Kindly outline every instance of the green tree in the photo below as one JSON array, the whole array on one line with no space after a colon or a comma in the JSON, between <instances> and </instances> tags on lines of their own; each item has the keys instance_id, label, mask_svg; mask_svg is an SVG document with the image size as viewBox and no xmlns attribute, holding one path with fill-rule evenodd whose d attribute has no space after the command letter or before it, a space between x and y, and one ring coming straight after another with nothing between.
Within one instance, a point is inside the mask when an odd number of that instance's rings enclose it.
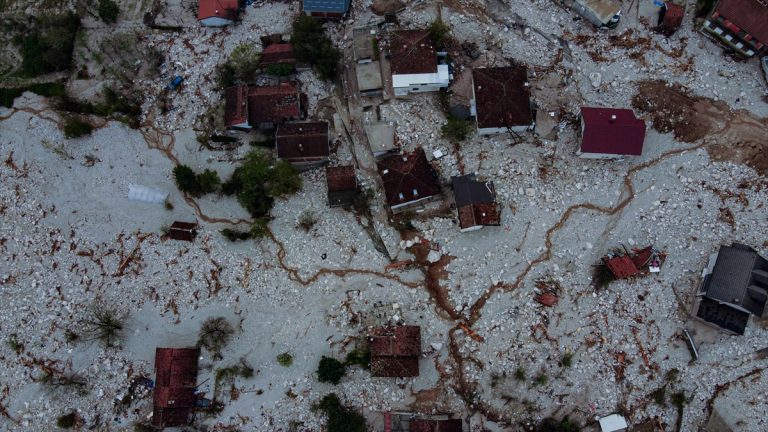
<instances>
[{"instance_id":1,"label":"green tree","mask_svg":"<svg viewBox=\"0 0 768 432\"><path fill-rule=\"evenodd\" d=\"M223 192L228 195L236 194L238 201L255 218L264 218L268 216L274 202L274 198L294 193L300 189L302 184L301 178L294 168L288 163L284 161L275 161L265 152L258 150L252 150L246 156L241 166L235 169L231 177L222 187Z\"/></svg>"},{"instance_id":2,"label":"green tree","mask_svg":"<svg viewBox=\"0 0 768 432\"><path fill-rule=\"evenodd\" d=\"M14 42L19 48L22 59L21 67L18 73L24 77L32 77L53 72L68 70L71 65L73 51L76 37L81 27L80 17L71 12L63 15L47 16L42 16L35 27L27 31L24 35L15 37Z\"/></svg>"},{"instance_id":3,"label":"green tree","mask_svg":"<svg viewBox=\"0 0 768 432\"><path fill-rule=\"evenodd\" d=\"M470 132L470 128L468 122L464 120L457 118L453 117L449 117L447 123L442 126L441 131L443 136L448 139L454 141L463 141L469 136Z\"/></svg>"},{"instance_id":4,"label":"green tree","mask_svg":"<svg viewBox=\"0 0 768 432\"><path fill-rule=\"evenodd\" d=\"M320 382L335 384L338 384L346 372L344 364L338 360L330 357L323 356L320 361L316 373Z\"/></svg>"},{"instance_id":5,"label":"green tree","mask_svg":"<svg viewBox=\"0 0 768 432\"><path fill-rule=\"evenodd\" d=\"M115 1L111 0L99 0L98 7L97 9L99 18L107 24L116 23L119 12L119 6Z\"/></svg>"},{"instance_id":6,"label":"green tree","mask_svg":"<svg viewBox=\"0 0 768 432\"><path fill-rule=\"evenodd\" d=\"M234 71L235 78L241 81L247 82L253 80L259 68L260 54L252 43L242 43L236 47L231 54L230 57L229 63Z\"/></svg>"},{"instance_id":7,"label":"green tree","mask_svg":"<svg viewBox=\"0 0 768 432\"><path fill-rule=\"evenodd\" d=\"M433 21L429 27L428 30L430 38L436 48L440 48L444 46L447 40L450 35L450 29L442 20L438 19Z\"/></svg>"},{"instance_id":8,"label":"green tree","mask_svg":"<svg viewBox=\"0 0 768 432\"><path fill-rule=\"evenodd\" d=\"M313 64L317 69L319 76L325 80L329 80L334 77L339 63L341 59L341 53L338 49L334 47L332 42L325 33L320 22L311 17L302 15L294 22L291 40L297 60Z\"/></svg>"},{"instance_id":9,"label":"green tree","mask_svg":"<svg viewBox=\"0 0 768 432\"><path fill-rule=\"evenodd\" d=\"M331 393L323 397L317 406L317 408L324 412L327 417L327 432L363 432L367 431L364 417L360 413L349 408L343 405L335 393Z\"/></svg>"},{"instance_id":10,"label":"green tree","mask_svg":"<svg viewBox=\"0 0 768 432\"><path fill-rule=\"evenodd\" d=\"M202 173L197 175L196 178L198 184L201 192L203 194L215 192L219 187L221 183L218 174L211 170L207 169Z\"/></svg>"},{"instance_id":11,"label":"green tree","mask_svg":"<svg viewBox=\"0 0 768 432\"><path fill-rule=\"evenodd\" d=\"M178 165L174 168L173 173L174 177L179 190L183 192L187 192L193 196L199 196L201 191L196 175L190 167L185 165Z\"/></svg>"}]
</instances>

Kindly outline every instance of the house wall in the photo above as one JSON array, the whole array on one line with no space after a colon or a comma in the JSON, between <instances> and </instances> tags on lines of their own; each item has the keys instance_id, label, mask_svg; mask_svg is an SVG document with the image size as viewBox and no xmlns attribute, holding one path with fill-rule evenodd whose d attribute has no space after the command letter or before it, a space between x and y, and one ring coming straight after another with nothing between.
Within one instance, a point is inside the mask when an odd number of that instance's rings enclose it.
<instances>
[{"instance_id":1,"label":"house wall","mask_svg":"<svg viewBox=\"0 0 768 432\"><path fill-rule=\"evenodd\" d=\"M477 226L473 226L466 228L460 229L460 232L464 233L467 232L476 231L481 229L484 227L481 225L475 225Z\"/></svg>"},{"instance_id":2,"label":"house wall","mask_svg":"<svg viewBox=\"0 0 768 432\"><path fill-rule=\"evenodd\" d=\"M229 25L234 23L234 21L220 17L208 17L200 20L201 25L205 26L214 27L220 27Z\"/></svg>"},{"instance_id":3,"label":"house wall","mask_svg":"<svg viewBox=\"0 0 768 432\"><path fill-rule=\"evenodd\" d=\"M529 131L534 129L536 123L532 123L531 125L516 126L508 128L478 128L478 134L483 136L496 134L500 134L507 133L510 129L514 132L524 132ZM477 126L477 120L476 123Z\"/></svg>"},{"instance_id":4,"label":"house wall","mask_svg":"<svg viewBox=\"0 0 768 432\"><path fill-rule=\"evenodd\" d=\"M754 39L746 40L747 33L743 31L737 33L725 27L723 22L724 16L712 16L701 25L701 30L717 39L724 44L739 52L742 56L751 57L758 53L768 51L765 45L758 47L759 42Z\"/></svg>"},{"instance_id":5,"label":"house wall","mask_svg":"<svg viewBox=\"0 0 768 432\"><path fill-rule=\"evenodd\" d=\"M394 92L395 96L405 96L411 93L418 93L439 91L442 88L447 88L449 83L440 83L418 84L414 83L407 86L401 87L393 87Z\"/></svg>"},{"instance_id":6,"label":"house wall","mask_svg":"<svg viewBox=\"0 0 768 432\"><path fill-rule=\"evenodd\" d=\"M390 207L393 213L399 213L407 210L413 207L421 205L426 204L426 202L434 198L434 196L428 196L423 198L406 202L396 205Z\"/></svg>"},{"instance_id":7,"label":"house wall","mask_svg":"<svg viewBox=\"0 0 768 432\"><path fill-rule=\"evenodd\" d=\"M392 83L395 96L405 96L410 93L417 93L437 91L442 88L447 88L450 83L450 77L447 65L438 65L438 69L435 73L417 74L392 74Z\"/></svg>"},{"instance_id":8,"label":"house wall","mask_svg":"<svg viewBox=\"0 0 768 432\"><path fill-rule=\"evenodd\" d=\"M624 155L605 153L586 153L579 150L576 153L577 156L584 159L622 159L626 156Z\"/></svg>"}]
</instances>

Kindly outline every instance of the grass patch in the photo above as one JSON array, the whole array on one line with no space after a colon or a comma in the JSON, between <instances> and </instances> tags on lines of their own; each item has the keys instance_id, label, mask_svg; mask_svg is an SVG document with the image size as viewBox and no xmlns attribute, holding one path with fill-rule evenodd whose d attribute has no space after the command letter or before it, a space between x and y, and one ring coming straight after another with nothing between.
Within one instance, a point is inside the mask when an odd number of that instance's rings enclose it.
<instances>
[{"instance_id":1,"label":"grass patch","mask_svg":"<svg viewBox=\"0 0 768 432\"><path fill-rule=\"evenodd\" d=\"M534 379L533 383L536 385L541 386L545 385L549 382L549 378L545 373L541 372Z\"/></svg>"},{"instance_id":2,"label":"grass patch","mask_svg":"<svg viewBox=\"0 0 768 432\"><path fill-rule=\"evenodd\" d=\"M23 33L14 38L14 43L18 46L22 58L22 62L17 74L22 77L34 77L50 73L69 70L72 63L72 56L75 44L76 36L81 27L80 18L75 14L70 12L62 15L52 15L40 17L32 27L24 29Z\"/></svg>"},{"instance_id":3,"label":"grass patch","mask_svg":"<svg viewBox=\"0 0 768 432\"><path fill-rule=\"evenodd\" d=\"M560 362L560 366L565 368L569 368L572 366L574 353L570 352L565 352L561 358Z\"/></svg>"},{"instance_id":4,"label":"grass patch","mask_svg":"<svg viewBox=\"0 0 768 432\"><path fill-rule=\"evenodd\" d=\"M302 229L307 233L314 227L318 220L316 214L311 210L305 210L300 216L297 226Z\"/></svg>"},{"instance_id":5,"label":"grass patch","mask_svg":"<svg viewBox=\"0 0 768 432\"><path fill-rule=\"evenodd\" d=\"M289 367L292 365L293 361L293 357L289 352L285 352L280 354L276 357L277 363L284 367Z\"/></svg>"},{"instance_id":6,"label":"grass patch","mask_svg":"<svg viewBox=\"0 0 768 432\"><path fill-rule=\"evenodd\" d=\"M445 124L441 128L442 135L447 139L454 141L463 141L470 135L471 131L469 123L465 120L450 116Z\"/></svg>"},{"instance_id":7,"label":"grass patch","mask_svg":"<svg viewBox=\"0 0 768 432\"><path fill-rule=\"evenodd\" d=\"M7 344L14 352L18 355L22 353L24 349L24 345L18 340L18 336L15 332L8 337Z\"/></svg>"},{"instance_id":8,"label":"grass patch","mask_svg":"<svg viewBox=\"0 0 768 432\"><path fill-rule=\"evenodd\" d=\"M515 371L514 376L516 380L520 381L524 381L526 378L526 372L524 368L520 367L518 367Z\"/></svg>"}]
</instances>

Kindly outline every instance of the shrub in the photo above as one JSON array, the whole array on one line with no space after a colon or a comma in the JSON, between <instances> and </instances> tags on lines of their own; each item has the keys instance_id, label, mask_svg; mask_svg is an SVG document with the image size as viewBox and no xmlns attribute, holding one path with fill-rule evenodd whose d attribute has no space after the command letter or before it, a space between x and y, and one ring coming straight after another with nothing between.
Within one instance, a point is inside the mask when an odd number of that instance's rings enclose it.
<instances>
[{"instance_id":1,"label":"shrub","mask_svg":"<svg viewBox=\"0 0 768 432\"><path fill-rule=\"evenodd\" d=\"M573 353L571 352L565 352L561 358L560 363L562 367L568 368L572 366L573 357Z\"/></svg>"},{"instance_id":2,"label":"shrub","mask_svg":"<svg viewBox=\"0 0 768 432\"><path fill-rule=\"evenodd\" d=\"M514 376L516 380L520 381L524 381L526 378L526 372L524 368L520 367L518 367L515 371Z\"/></svg>"},{"instance_id":3,"label":"shrub","mask_svg":"<svg viewBox=\"0 0 768 432\"><path fill-rule=\"evenodd\" d=\"M93 307L90 316L82 321L85 327L86 332L90 335L92 339L98 339L107 347L112 347L116 346L122 336L124 327L125 315L121 315L114 309L101 305L97 305Z\"/></svg>"},{"instance_id":4,"label":"shrub","mask_svg":"<svg viewBox=\"0 0 768 432\"><path fill-rule=\"evenodd\" d=\"M277 363L284 367L289 367L292 365L293 361L293 357L289 352L285 352L281 354L280 354L276 357Z\"/></svg>"},{"instance_id":5,"label":"shrub","mask_svg":"<svg viewBox=\"0 0 768 432\"><path fill-rule=\"evenodd\" d=\"M317 222L317 218L315 214L312 210L306 210L300 215L298 223L298 227L302 229L306 232L309 232Z\"/></svg>"},{"instance_id":6,"label":"shrub","mask_svg":"<svg viewBox=\"0 0 768 432\"><path fill-rule=\"evenodd\" d=\"M18 336L15 332L8 337L7 344L18 356L24 349L24 345L18 341Z\"/></svg>"},{"instance_id":7,"label":"shrub","mask_svg":"<svg viewBox=\"0 0 768 432\"><path fill-rule=\"evenodd\" d=\"M222 185L223 192L228 195L236 194L238 201L254 218L266 218L271 210L275 197L279 197L294 193L301 189L302 181L297 171L286 161L275 161L263 151L253 150L246 155L243 164L234 171L230 179ZM260 228L266 228L266 220L262 220Z\"/></svg>"},{"instance_id":8,"label":"shrub","mask_svg":"<svg viewBox=\"0 0 768 432\"><path fill-rule=\"evenodd\" d=\"M332 42L325 33L320 22L311 17L302 15L294 22L291 40L297 60L313 64L316 68L321 79L328 80L334 78L339 63L341 59L341 52L333 46Z\"/></svg>"},{"instance_id":9,"label":"shrub","mask_svg":"<svg viewBox=\"0 0 768 432\"><path fill-rule=\"evenodd\" d=\"M357 348L349 352L346 357L345 365L358 365L366 369L370 369L370 350L366 347L364 348Z\"/></svg>"},{"instance_id":10,"label":"shrub","mask_svg":"<svg viewBox=\"0 0 768 432\"><path fill-rule=\"evenodd\" d=\"M251 237L256 239L266 237L269 233L268 220L265 218L258 218L253 221L249 233Z\"/></svg>"},{"instance_id":11,"label":"shrub","mask_svg":"<svg viewBox=\"0 0 768 432\"><path fill-rule=\"evenodd\" d=\"M238 376L246 379L254 377L254 369L243 363L241 364L217 369L215 375L215 380L216 386L221 381L230 379L234 378Z\"/></svg>"},{"instance_id":12,"label":"shrub","mask_svg":"<svg viewBox=\"0 0 768 432\"><path fill-rule=\"evenodd\" d=\"M610 270L606 265L601 263L601 264L592 266L592 284L596 291L600 291L602 289L607 288L610 283L614 280L614 276Z\"/></svg>"},{"instance_id":13,"label":"shrub","mask_svg":"<svg viewBox=\"0 0 768 432\"><path fill-rule=\"evenodd\" d=\"M85 121L79 119L75 117L69 117L65 120L64 129L64 136L69 139L81 137L92 134L93 128L91 124Z\"/></svg>"},{"instance_id":14,"label":"shrub","mask_svg":"<svg viewBox=\"0 0 768 432\"><path fill-rule=\"evenodd\" d=\"M248 231L244 231L234 230L229 228L225 228L220 231L221 234L230 241L234 242L239 241L247 240L251 238L251 233Z\"/></svg>"},{"instance_id":15,"label":"shrub","mask_svg":"<svg viewBox=\"0 0 768 432\"><path fill-rule=\"evenodd\" d=\"M233 66L228 61L227 63L221 64L217 67L216 80L219 88L225 88L233 86L235 83L236 76L236 72Z\"/></svg>"},{"instance_id":16,"label":"shrub","mask_svg":"<svg viewBox=\"0 0 768 432\"><path fill-rule=\"evenodd\" d=\"M219 187L221 183L218 174L211 170L207 169L202 173L197 175L197 182L200 188L201 193L205 194L215 192Z\"/></svg>"},{"instance_id":17,"label":"shrub","mask_svg":"<svg viewBox=\"0 0 768 432\"><path fill-rule=\"evenodd\" d=\"M259 68L260 53L256 49L254 44L250 43L242 43L236 47L231 54L229 63L233 69L235 78L241 81L247 82L253 80Z\"/></svg>"},{"instance_id":18,"label":"shrub","mask_svg":"<svg viewBox=\"0 0 768 432\"><path fill-rule=\"evenodd\" d=\"M440 48L444 46L450 34L450 28L441 20L437 19L431 23L431 24L428 28L429 35L431 40L436 48Z\"/></svg>"},{"instance_id":19,"label":"shrub","mask_svg":"<svg viewBox=\"0 0 768 432\"><path fill-rule=\"evenodd\" d=\"M336 359L324 356L320 360L317 371L318 380L325 383L338 384L345 373L345 365Z\"/></svg>"},{"instance_id":20,"label":"shrub","mask_svg":"<svg viewBox=\"0 0 768 432\"><path fill-rule=\"evenodd\" d=\"M209 318L203 322L199 334L197 345L203 347L209 351L215 353L219 353L226 345L230 340L234 332L234 330L230 323L223 317L217 317L213 318Z\"/></svg>"},{"instance_id":21,"label":"shrub","mask_svg":"<svg viewBox=\"0 0 768 432\"><path fill-rule=\"evenodd\" d=\"M674 406L681 410L688 401L684 391L680 391L675 393L671 395L670 400Z\"/></svg>"},{"instance_id":22,"label":"shrub","mask_svg":"<svg viewBox=\"0 0 768 432\"><path fill-rule=\"evenodd\" d=\"M63 372L50 368L45 368L43 374L35 379L38 383L46 387L46 389L52 392L57 391L69 391L73 390L80 395L86 395L88 392L86 387L88 382L81 376L71 372Z\"/></svg>"},{"instance_id":23,"label":"shrub","mask_svg":"<svg viewBox=\"0 0 768 432\"><path fill-rule=\"evenodd\" d=\"M651 397L652 397L655 403L661 406L666 406L666 386L662 386L656 390L651 393Z\"/></svg>"},{"instance_id":24,"label":"shrub","mask_svg":"<svg viewBox=\"0 0 768 432\"><path fill-rule=\"evenodd\" d=\"M24 77L33 77L49 73L68 70L71 65L73 51L76 37L81 27L80 18L75 14L71 12L63 15L41 17L36 27L27 31L25 35L14 38L14 43L19 46L22 62L18 74Z\"/></svg>"},{"instance_id":25,"label":"shrub","mask_svg":"<svg viewBox=\"0 0 768 432\"><path fill-rule=\"evenodd\" d=\"M316 407L324 412L327 417L327 432L366 432L365 419L361 414L342 405L338 397L334 392L325 396Z\"/></svg>"},{"instance_id":26,"label":"shrub","mask_svg":"<svg viewBox=\"0 0 768 432\"><path fill-rule=\"evenodd\" d=\"M71 413L58 417L56 423L59 428L68 429L72 428L76 425L77 421L77 412L71 412Z\"/></svg>"},{"instance_id":27,"label":"shrub","mask_svg":"<svg viewBox=\"0 0 768 432\"><path fill-rule=\"evenodd\" d=\"M442 135L446 138L453 141L463 141L468 137L471 131L468 121L453 117L449 117L446 123L441 128Z\"/></svg>"},{"instance_id":28,"label":"shrub","mask_svg":"<svg viewBox=\"0 0 768 432\"><path fill-rule=\"evenodd\" d=\"M534 382L535 385L545 385L548 383L549 379L547 375L545 373L541 372L535 377Z\"/></svg>"},{"instance_id":29,"label":"shrub","mask_svg":"<svg viewBox=\"0 0 768 432\"><path fill-rule=\"evenodd\" d=\"M117 3L112 0L99 0L98 6L97 10L99 18L107 24L116 23L119 12L119 7Z\"/></svg>"},{"instance_id":30,"label":"shrub","mask_svg":"<svg viewBox=\"0 0 768 432\"><path fill-rule=\"evenodd\" d=\"M193 170L188 166L184 165L178 165L173 169L173 173L177 186L180 191L189 193L194 196L199 196L200 192L200 186L197 180L197 177Z\"/></svg>"},{"instance_id":31,"label":"shrub","mask_svg":"<svg viewBox=\"0 0 768 432\"><path fill-rule=\"evenodd\" d=\"M270 75L281 76L286 76L291 75L294 71L294 66L290 64L272 64L265 67L265 72Z\"/></svg>"}]
</instances>

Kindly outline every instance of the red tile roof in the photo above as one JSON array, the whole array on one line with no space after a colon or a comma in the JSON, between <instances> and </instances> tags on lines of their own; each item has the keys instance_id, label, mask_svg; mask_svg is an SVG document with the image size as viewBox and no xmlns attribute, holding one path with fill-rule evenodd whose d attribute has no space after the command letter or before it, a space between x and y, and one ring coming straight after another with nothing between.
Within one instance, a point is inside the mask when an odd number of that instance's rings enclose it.
<instances>
[{"instance_id":1,"label":"red tile roof","mask_svg":"<svg viewBox=\"0 0 768 432\"><path fill-rule=\"evenodd\" d=\"M289 43L278 43L272 44L264 48L261 54L260 63L262 66L266 66L276 64L292 64L296 61L292 45Z\"/></svg>"},{"instance_id":2,"label":"red tile roof","mask_svg":"<svg viewBox=\"0 0 768 432\"><path fill-rule=\"evenodd\" d=\"M401 31L391 32L390 43L391 68L392 74L412 74L433 73L437 73L437 55L427 30L405 30Z\"/></svg>"},{"instance_id":3,"label":"red tile roof","mask_svg":"<svg viewBox=\"0 0 768 432\"><path fill-rule=\"evenodd\" d=\"M645 136L645 124L643 120L636 118L632 110L626 109L598 108L582 107L581 112L583 128L581 151L585 153L601 153L619 155L641 155Z\"/></svg>"},{"instance_id":4,"label":"red tile roof","mask_svg":"<svg viewBox=\"0 0 768 432\"><path fill-rule=\"evenodd\" d=\"M200 20L211 17L218 17L230 20L237 20L239 5L239 0L200 0L198 12L198 20Z\"/></svg>"},{"instance_id":5,"label":"red tile roof","mask_svg":"<svg viewBox=\"0 0 768 432\"><path fill-rule=\"evenodd\" d=\"M272 86L250 87L248 94L249 120L252 124L256 124L266 122L278 123L289 118L295 118L300 116L300 99L297 82L284 82L277 85Z\"/></svg>"},{"instance_id":6,"label":"red tile roof","mask_svg":"<svg viewBox=\"0 0 768 432\"><path fill-rule=\"evenodd\" d=\"M386 327L374 328L369 335L371 358L371 372L373 376L384 377L407 377L418 376L419 370L418 360L421 353L421 347L420 326L396 326L394 327Z\"/></svg>"},{"instance_id":7,"label":"red tile roof","mask_svg":"<svg viewBox=\"0 0 768 432\"><path fill-rule=\"evenodd\" d=\"M477 112L477 118L478 128L501 128L517 126L525 126L533 124L532 113L530 103L530 92L527 86L527 69L524 65L514 67L505 67L473 69L472 73Z\"/></svg>"},{"instance_id":8,"label":"red tile roof","mask_svg":"<svg viewBox=\"0 0 768 432\"><path fill-rule=\"evenodd\" d=\"M603 260L605 264L613 274L615 278L620 279L626 278L636 274L639 272L632 259L629 256L624 255L608 258L604 258Z\"/></svg>"},{"instance_id":9,"label":"red tile roof","mask_svg":"<svg viewBox=\"0 0 768 432\"><path fill-rule=\"evenodd\" d=\"M440 188L432 167L428 161L423 148L419 147L412 153L405 153L401 155L393 155L382 159L377 164L384 186L387 203L391 206L399 205L434 195L439 193Z\"/></svg>"},{"instance_id":10,"label":"red tile roof","mask_svg":"<svg viewBox=\"0 0 768 432\"><path fill-rule=\"evenodd\" d=\"M233 86L235 87L230 87L225 90L225 125L228 127L243 124L248 122L247 98L248 86Z\"/></svg>"},{"instance_id":11,"label":"red tile roof","mask_svg":"<svg viewBox=\"0 0 768 432\"><path fill-rule=\"evenodd\" d=\"M290 161L300 161L310 159L327 159L330 151L329 147L328 124L325 122L306 122L302 123L288 123L279 125L277 129L275 139L278 158Z\"/></svg>"},{"instance_id":12,"label":"red tile roof","mask_svg":"<svg viewBox=\"0 0 768 432\"><path fill-rule=\"evenodd\" d=\"M195 406L195 388L197 380L199 349L195 348L185 348L181 349L169 348L157 348L155 358L156 380L154 394L154 406L152 424L159 427L188 425L191 409Z\"/></svg>"},{"instance_id":13,"label":"red tile roof","mask_svg":"<svg viewBox=\"0 0 768 432\"><path fill-rule=\"evenodd\" d=\"M749 34L763 44L768 44L768 3L764 0L719 0L715 8L715 12L719 14Z\"/></svg>"},{"instance_id":14,"label":"red tile roof","mask_svg":"<svg viewBox=\"0 0 768 432\"><path fill-rule=\"evenodd\" d=\"M327 187L329 192L334 192L356 190L357 188L357 181L354 166L348 166L326 167L326 171Z\"/></svg>"},{"instance_id":15,"label":"red tile roof","mask_svg":"<svg viewBox=\"0 0 768 432\"><path fill-rule=\"evenodd\" d=\"M501 210L499 205L494 203L490 204L481 204L471 204L458 208L459 222L460 228L464 229L476 226L499 226Z\"/></svg>"},{"instance_id":16,"label":"red tile roof","mask_svg":"<svg viewBox=\"0 0 768 432\"><path fill-rule=\"evenodd\" d=\"M666 12L665 12L663 21L660 26L664 29L673 30L679 28L682 23L684 16L685 9L680 5L670 2L665 2Z\"/></svg>"}]
</instances>

